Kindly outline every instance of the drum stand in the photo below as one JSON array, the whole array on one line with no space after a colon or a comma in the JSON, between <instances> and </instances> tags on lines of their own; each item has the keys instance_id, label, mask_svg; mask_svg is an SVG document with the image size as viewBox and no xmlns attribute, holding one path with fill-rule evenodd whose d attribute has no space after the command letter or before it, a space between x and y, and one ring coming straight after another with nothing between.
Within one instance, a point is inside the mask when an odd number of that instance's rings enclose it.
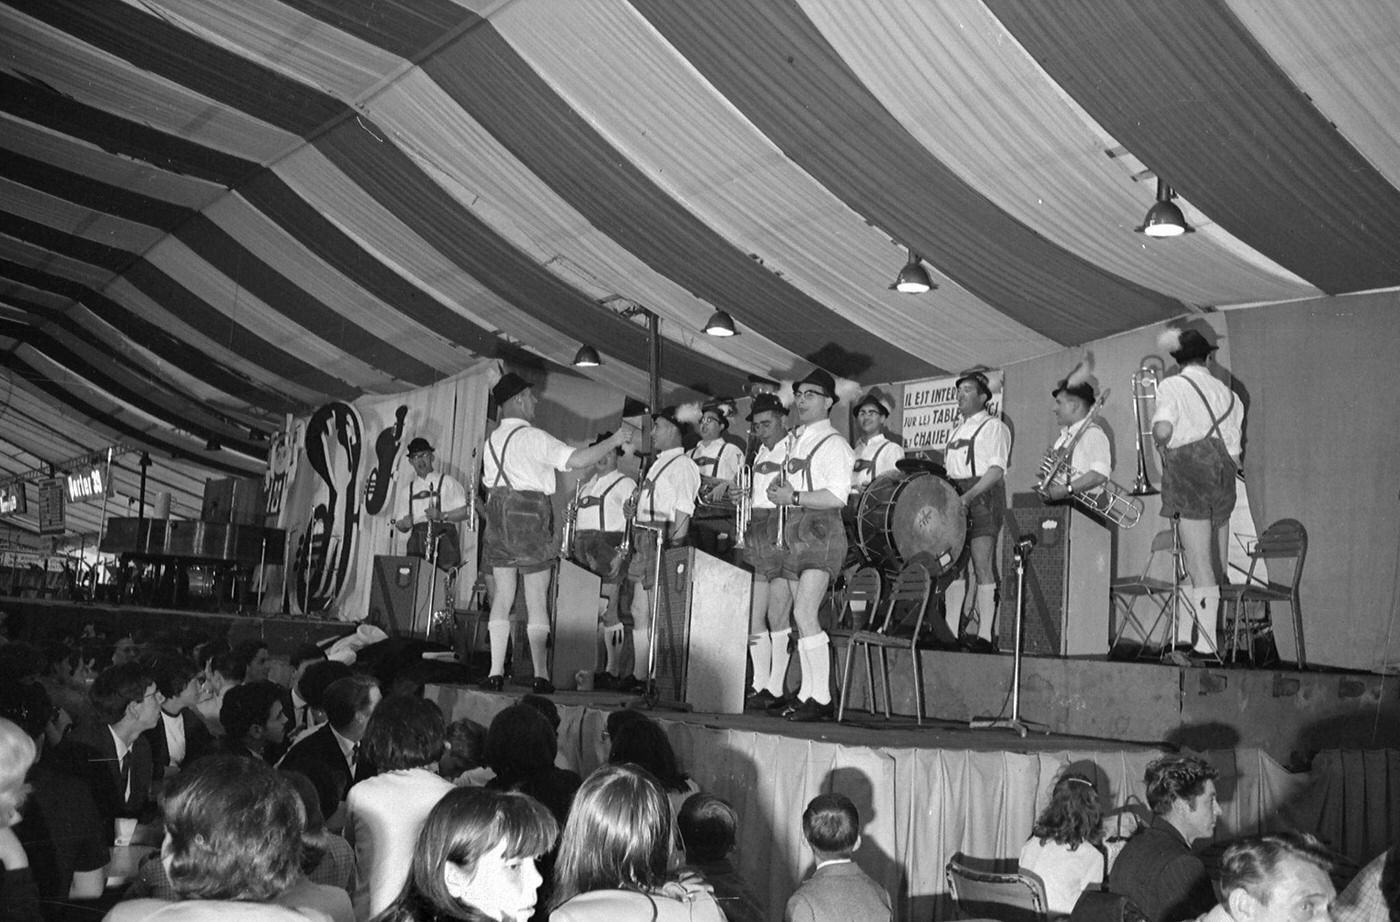
<instances>
[{"instance_id":1,"label":"drum stand","mask_svg":"<svg viewBox=\"0 0 1400 922\"><path fill-rule=\"evenodd\" d=\"M1021 671L1023 647L1022 642L1024 606L1024 578L1026 558L1035 545L1035 536L1027 535L1016 541L1015 552L1017 587L1014 633L1014 649L1010 717L976 718L970 722L970 729L1006 728L1016 730L1019 736L1024 738L1032 726L1039 727L1044 726L1020 719L1020 697Z\"/></svg>"}]
</instances>

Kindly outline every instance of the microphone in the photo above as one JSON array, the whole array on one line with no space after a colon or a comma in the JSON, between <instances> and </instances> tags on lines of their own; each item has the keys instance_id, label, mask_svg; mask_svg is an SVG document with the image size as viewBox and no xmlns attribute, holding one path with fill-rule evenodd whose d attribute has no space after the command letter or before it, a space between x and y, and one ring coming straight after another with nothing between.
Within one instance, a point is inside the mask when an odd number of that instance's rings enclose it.
<instances>
[{"instance_id":1,"label":"microphone","mask_svg":"<svg viewBox=\"0 0 1400 922\"><path fill-rule=\"evenodd\" d=\"M1016 553L1023 555L1029 554L1036 546L1038 542L1037 536L1033 533L1025 533L1017 539L1015 547Z\"/></svg>"}]
</instances>

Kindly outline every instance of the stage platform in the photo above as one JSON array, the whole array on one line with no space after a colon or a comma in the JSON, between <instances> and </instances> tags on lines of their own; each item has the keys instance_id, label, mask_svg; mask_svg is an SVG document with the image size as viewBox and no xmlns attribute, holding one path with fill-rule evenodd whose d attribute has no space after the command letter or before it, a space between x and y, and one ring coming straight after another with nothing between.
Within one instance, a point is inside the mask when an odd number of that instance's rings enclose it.
<instances>
[{"instance_id":1,"label":"stage platform","mask_svg":"<svg viewBox=\"0 0 1400 922\"><path fill-rule=\"evenodd\" d=\"M935 719L918 728L910 716L891 720L860 713L849 723L794 724L762 714L716 715L656 709L650 713L664 725L682 763L703 790L727 798L741 816L737 863L766 902L771 920L780 920L785 900L812 865L800 833L802 809L814 795L827 791L845 792L858 805L865 825L858 862L895 896L897 918L909 922L957 918L944 884L944 866L955 852L992 859L1016 856L1057 775L1071 763L1098 776L1112 806L1142 808L1144 766L1173 746L1167 742L1119 742L1097 735L1033 732L1024 738L1009 730L971 730L960 720ZM1221 771L1222 817L1217 840L1284 827L1314 830L1351 861L1360 863L1400 838L1400 750L1319 752L1306 772L1291 772L1258 746L1236 745L1200 753ZM637 701L611 692L561 692L553 696L561 714L560 761L584 775L605 761L607 740L602 735L607 712ZM456 685L431 685L426 691L450 720L465 717L486 725L528 689L511 687L498 695ZM978 690L944 697L974 710L983 695L994 695L1002 657L949 656L963 661ZM1144 675L1179 670L1135 664L1098 664L1120 666ZM964 676L960 668L945 663L944 683ZM1039 716L1032 704L1022 712L1035 719ZM1080 713L1077 704L1057 713ZM1178 675L1178 689L1192 684Z\"/></svg>"}]
</instances>

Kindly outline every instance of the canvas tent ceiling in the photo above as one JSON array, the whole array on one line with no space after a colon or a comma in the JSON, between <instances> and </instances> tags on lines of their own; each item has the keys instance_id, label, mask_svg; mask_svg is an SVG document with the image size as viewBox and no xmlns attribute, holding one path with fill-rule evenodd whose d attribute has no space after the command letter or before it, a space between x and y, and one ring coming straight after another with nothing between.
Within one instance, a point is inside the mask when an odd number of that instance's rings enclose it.
<instances>
[{"instance_id":1,"label":"canvas tent ceiling","mask_svg":"<svg viewBox=\"0 0 1400 922\"><path fill-rule=\"evenodd\" d=\"M749 372L781 377L815 363L858 381L907 380L980 362L1000 366L1196 310L1400 285L1400 7L1388 0L1017 2L1013 0L706 0L482 0L6 0L0 7L0 363L0 478L117 442L151 453L151 489L173 492L177 513L197 514L203 478L260 471L263 433L292 410L439 381L483 355L560 371L581 341L598 345L606 361L592 376L631 394L645 387L646 333L615 308L638 303L660 316L668 386L735 394ZM1156 175L1172 184L1196 233L1160 242L1131 232L1153 200ZM929 262L940 288L915 298L887 289L909 246ZM716 341L697 332L713 309L730 311L744 335ZM98 530L97 507L74 507L69 526L79 534ZM119 489L134 495L134 454L126 456ZM32 515L10 523L31 533Z\"/></svg>"}]
</instances>

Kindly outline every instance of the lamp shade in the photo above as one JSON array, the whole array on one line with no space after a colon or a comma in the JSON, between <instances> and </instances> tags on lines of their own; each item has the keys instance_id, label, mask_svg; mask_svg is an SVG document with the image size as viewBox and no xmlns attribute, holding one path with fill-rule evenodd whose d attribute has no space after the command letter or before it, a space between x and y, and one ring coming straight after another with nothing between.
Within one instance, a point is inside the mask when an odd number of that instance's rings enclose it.
<instances>
[{"instance_id":1,"label":"lamp shade","mask_svg":"<svg viewBox=\"0 0 1400 922\"><path fill-rule=\"evenodd\" d=\"M1141 226L1137 227L1136 231L1151 237L1166 238L1179 236L1192 230L1187 224L1183 212L1172 200L1176 193L1159 178L1157 190L1157 200L1147 213Z\"/></svg>"},{"instance_id":2,"label":"lamp shade","mask_svg":"<svg viewBox=\"0 0 1400 922\"><path fill-rule=\"evenodd\" d=\"M598 352L593 346L585 344L579 347L574 358L572 363L574 367L596 367L601 365L601 360Z\"/></svg>"},{"instance_id":3,"label":"lamp shade","mask_svg":"<svg viewBox=\"0 0 1400 922\"><path fill-rule=\"evenodd\" d=\"M911 249L908 261L899 273L893 287L898 291L904 293L924 293L935 287L927 271L923 266L918 256Z\"/></svg>"},{"instance_id":4,"label":"lamp shade","mask_svg":"<svg viewBox=\"0 0 1400 922\"><path fill-rule=\"evenodd\" d=\"M726 337L736 335L735 325L731 316L723 310L717 310L711 316L703 328L704 333L713 336Z\"/></svg>"}]
</instances>

